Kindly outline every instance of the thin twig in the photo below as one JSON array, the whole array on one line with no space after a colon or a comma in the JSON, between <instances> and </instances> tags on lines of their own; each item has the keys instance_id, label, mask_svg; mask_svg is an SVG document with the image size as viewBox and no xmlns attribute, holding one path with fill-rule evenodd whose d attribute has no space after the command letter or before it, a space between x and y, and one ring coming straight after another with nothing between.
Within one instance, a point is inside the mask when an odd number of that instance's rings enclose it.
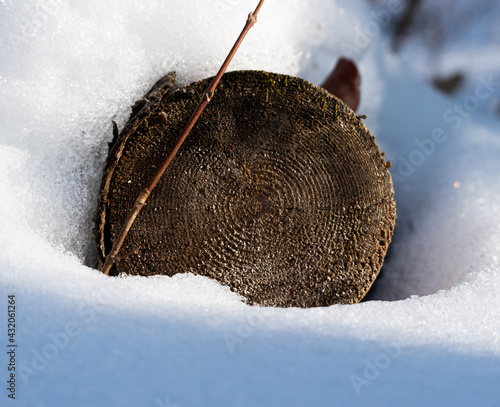
<instances>
[{"instance_id":1,"label":"thin twig","mask_svg":"<svg viewBox=\"0 0 500 407\"><path fill-rule=\"evenodd\" d=\"M260 0L255 10L249 14L245 25L239 36L214 79L209 87L204 93L196 109L187 123L172 149L166 157L164 161L153 176L149 183L143 190L137 198L131 211L112 247L111 252L107 255L101 270L105 275L109 275L109 272L112 266L118 258L118 253L134 221L154 188L171 162L184 141L189 134L201 114L210 101L219 82L247 33L257 20L257 15L265 0Z\"/></svg>"}]
</instances>

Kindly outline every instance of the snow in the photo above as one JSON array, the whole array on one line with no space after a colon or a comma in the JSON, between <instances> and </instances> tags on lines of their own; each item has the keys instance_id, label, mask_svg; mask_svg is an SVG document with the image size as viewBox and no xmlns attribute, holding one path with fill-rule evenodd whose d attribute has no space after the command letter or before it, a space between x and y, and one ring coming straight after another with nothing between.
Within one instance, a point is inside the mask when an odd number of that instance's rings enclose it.
<instances>
[{"instance_id":1,"label":"snow","mask_svg":"<svg viewBox=\"0 0 500 407\"><path fill-rule=\"evenodd\" d=\"M390 53L387 37L374 16L387 9L392 22L398 14L397 1L377 2L329 0L276 0L266 2L230 69L262 69L300 76L319 85L346 49L359 65L363 79L361 112L370 116L366 122L393 165L398 215L396 231L383 271L366 303L310 309L249 308L237 295L212 280L192 275L148 278L134 277L107 278L93 268L92 217L113 120L124 126L132 104L162 74L176 69L181 84L213 75L257 1L236 0L176 2L170 1L131 2L38 0L0 0L0 222L0 297L7 308L7 294L16 294L17 319L16 406L245 406L310 405L355 406L420 405L488 406L499 405L500 355L500 226L500 163L500 120L496 113L500 92L498 69L498 31L484 29L487 22L495 26L494 12L466 32L477 40L452 42L456 35L446 37L440 50L441 65L414 63L416 57L432 58L423 44L411 41L399 56ZM448 98L431 88L429 77L458 70L468 75L465 87ZM7 343L7 317L4 311L0 320L1 342ZM1 357L0 379L7 381L7 358ZM474 2L483 11L488 2Z\"/></svg>"}]
</instances>

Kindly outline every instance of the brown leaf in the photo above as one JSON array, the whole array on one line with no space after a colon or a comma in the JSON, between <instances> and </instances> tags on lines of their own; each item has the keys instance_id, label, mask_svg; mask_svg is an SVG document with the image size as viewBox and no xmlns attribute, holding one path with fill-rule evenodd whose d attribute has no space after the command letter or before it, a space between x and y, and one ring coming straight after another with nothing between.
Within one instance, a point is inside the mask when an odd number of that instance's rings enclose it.
<instances>
[{"instance_id":1,"label":"brown leaf","mask_svg":"<svg viewBox=\"0 0 500 407\"><path fill-rule=\"evenodd\" d=\"M345 58L340 58L332 73L329 76L322 85L322 87L340 99L350 107L354 112L358 108L360 99L360 90L361 76L354 62Z\"/></svg>"},{"instance_id":2,"label":"brown leaf","mask_svg":"<svg viewBox=\"0 0 500 407\"><path fill-rule=\"evenodd\" d=\"M447 94L451 94L457 91L461 87L464 82L464 75L460 72L458 72L449 76L442 76L434 77L432 81L434 86L439 90Z\"/></svg>"}]
</instances>

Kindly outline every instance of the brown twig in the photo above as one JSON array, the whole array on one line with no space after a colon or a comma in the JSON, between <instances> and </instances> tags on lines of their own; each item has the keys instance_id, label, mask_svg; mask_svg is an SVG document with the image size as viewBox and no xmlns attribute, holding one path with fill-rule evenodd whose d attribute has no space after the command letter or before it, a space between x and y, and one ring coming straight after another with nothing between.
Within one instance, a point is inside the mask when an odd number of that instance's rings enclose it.
<instances>
[{"instance_id":1,"label":"brown twig","mask_svg":"<svg viewBox=\"0 0 500 407\"><path fill-rule=\"evenodd\" d=\"M257 15L265 0L260 0L255 10L249 14L245 25L239 36L214 79L209 87L204 93L197 107L181 133L175 144L146 187L145 187L136 200L131 211L111 249L110 253L108 254L102 267L101 272L108 276L112 266L118 258L118 253L134 221L154 188L171 162L184 141L189 134L201 114L210 101L220 80L249 30L257 22Z\"/></svg>"}]
</instances>

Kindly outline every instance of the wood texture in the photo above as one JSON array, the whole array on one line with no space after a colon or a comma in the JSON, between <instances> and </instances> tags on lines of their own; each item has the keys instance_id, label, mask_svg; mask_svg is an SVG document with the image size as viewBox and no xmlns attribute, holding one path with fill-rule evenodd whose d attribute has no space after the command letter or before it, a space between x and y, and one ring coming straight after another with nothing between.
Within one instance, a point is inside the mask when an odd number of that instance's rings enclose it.
<instances>
[{"instance_id":1,"label":"wood texture","mask_svg":"<svg viewBox=\"0 0 500 407\"><path fill-rule=\"evenodd\" d=\"M239 71L224 75L212 100L137 218L122 246L122 253L135 253L116 263L116 272L146 276L158 274L173 275L180 272L189 272L214 278L245 297L248 302L265 305L310 307L359 302L371 286L381 267L394 228L395 208L391 178L373 137L351 109L326 91L298 78L258 71ZM137 196L169 150L209 83L210 78L171 92L174 76L167 76L141 106L136 106L129 122L112 146L104 173L96 216L95 236L99 260L101 264Z\"/></svg>"}]
</instances>

